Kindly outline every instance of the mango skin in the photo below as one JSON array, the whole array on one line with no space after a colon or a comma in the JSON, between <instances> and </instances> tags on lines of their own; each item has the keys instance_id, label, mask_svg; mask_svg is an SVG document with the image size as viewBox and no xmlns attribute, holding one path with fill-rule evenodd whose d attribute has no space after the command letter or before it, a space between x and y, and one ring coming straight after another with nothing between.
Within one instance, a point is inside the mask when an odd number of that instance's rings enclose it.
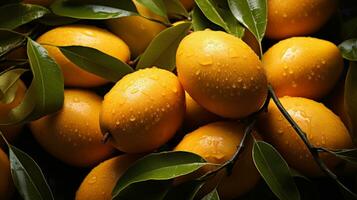
<instances>
[{"instance_id":1,"label":"mango skin","mask_svg":"<svg viewBox=\"0 0 357 200\"><path fill-rule=\"evenodd\" d=\"M105 95L100 114L100 123L103 134L110 134L110 141L115 147L121 151L129 153L143 153L152 151L165 144L168 140L172 138L182 123L185 111L185 96L183 88L175 75L171 72L153 67L154 68L143 69L127 75L117 82L115 86Z\"/></svg>"},{"instance_id":2,"label":"mango skin","mask_svg":"<svg viewBox=\"0 0 357 200\"><path fill-rule=\"evenodd\" d=\"M279 42L273 46L263 55L262 62L267 75L268 81L273 87L278 97L289 96L303 97L313 99L320 99L329 93L337 83L343 71L343 60L339 50L336 45L328 41L310 37L293 37Z\"/></svg>"},{"instance_id":3,"label":"mango skin","mask_svg":"<svg viewBox=\"0 0 357 200\"><path fill-rule=\"evenodd\" d=\"M250 47L240 39L233 36L225 32L205 30L191 33L182 40L178 48L176 56L176 64L179 79L185 89L196 102L209 111L222 117L231 118L243 118L253 113L259 109L265 101L267 94L267 79L261 62L258 57Z\"/></svg>"}]
</instances>

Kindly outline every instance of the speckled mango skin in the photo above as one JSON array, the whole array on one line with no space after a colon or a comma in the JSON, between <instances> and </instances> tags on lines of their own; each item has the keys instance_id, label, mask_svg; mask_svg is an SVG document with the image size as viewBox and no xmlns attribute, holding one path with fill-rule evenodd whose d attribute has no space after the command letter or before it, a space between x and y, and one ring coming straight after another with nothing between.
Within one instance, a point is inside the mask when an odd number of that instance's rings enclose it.
<instances>
[{"instance_id":1,"label":"speckled mango skin","mask_svg":"<svg viewBox=\"0 0 357 200\"><path fill-rule=\"evenodd\" d=\"M65 97L62 109L56 113L44 117L38 120L31 122L30 127L33 135L40 145L49 153L58 159L70 165L81 167L91 166L109 157L112 153L114 149L110 144L103 144L99 124L99 113L101 105L101 98L92 92L81 90L65 90Z\"/></svg>"},{"instance_id":2,"label":"speckled mango skin","mask_svg":"<svg viewBox=\"0 0 357 200\"><path fill-rule=\"evenodd\" d=\"M103 135L107 132L111 134L110 141L115 147L124 152L131 153L142 153L151 151L157 149L173 137L183 120L185 109L185 96L184 91L176 76L172 73L166 70L160 69L154 67L141 70L135 72L127 75L117 82L115 86L105 95L101 110L100 119L100 123Z\"/></svg>"},{"instance_id":3,"label":"speckled mango skin","mask_svg":"<svg viewBox=\"0 0 357 200\"><path fill-rule=\"evenodd\" d=\"M185 89L195 101L208 110L223 117L232 118L242 118L247 116L258 110L265 100L267 93L267 81L264 69L258 57L251 48L240 39L233 36L225 32L205 30L191 33L182 40L177 50L176 59L177 70L179 79Z\"/></svg>"},{"instance_id":4,"label":"speckled mango skin","mask_svg":"<svg viewBox=\"0 0 357 200\"><path fill-rule=\"evenodd\" d=\"M281 103L301 129L305 132L310 143L316 147L322 147L333 150L342 149L347 149L352 147L352 142L347 129L340 118L322 104L309 99L297 97L284 97L280 99ZM262 116L259 120L259 129L265 140L275 146L291 167L308 176L320 176L324 174L317 165L303 142L280 112L274 103L272 101L268 108L268 113ZM331 170L341 161L332 155L324 153L319 155Z\"/></svg>"},{"instance_id":5,"label":"speckled mango skin","mask_svg":"<svg viewBox=\"0 0 357 200\"><path fill-rule=\"evenodd\" d=\"M330 90L334 87L342 73L343 67L343 60L339 50L336 45L328 41L309 37L295 37L281 41L270 48L264 55L262 61L268 78L268 82L272 85L276 93L279 97L288 96L306 97L312 99L320 99L330 92Z\"/></svg>"},{"instance_id":6,"label":"speckled mango skin","mask_svg":"<svg viewBox=\"0 0 357 200\"><path fill-rule=\"evenodd\" d=\"M65 26L57 27L45 33L38 38L37 42L44 45L51 57L54 58L61 68L64 76L64 81L66 86L85 87L93 87L102 85L109 82L103 78L82 69L65 57L57 47L50 46L45 44L60 46L82 46L94 48L100 51L124 62L130 61L130 54L129 47L120 38L108 31L94 26L84 25L67 25Z\"/></svg>"},{"instance_id":7,"label":"speckled mango skin","mask_svg":"<svg viewBox=\"0 0 357 200\"><path fill-rule=\"evenodd\" d=\"M14 191L11 174L10 171L10 165L9 160L7 156L1 148L0 149L0 199L3 200L10 200L12 195Z\"/></svg>"},{"instance_id":8,"label":"speckled mango skin","mask_svg":"<svg viewBox=\"0 0 357 200\"><path fill-rule=\"evenodd\" d=\"M337 0L298 0L300 1L292 0L268 0L268 20L266 34L267 38L278 39L282 39L294 36L299 36L308 35L313 33L319 30L328 20L336 9L337 7Z\"/></svg>"},{"instance_id":9,"label":"speckled mango skin","mask_svg":"<svg viewBox=\"0 0 357 200\"><path fill-rule=\"evenodd\" d=\"M101 163L97 166L93 168L85 178L81 184L78 190L77 189L75 200L112 200L112 191L117 181L130 166L135 161L136 161L139 156L135 155L122 155L110 159L105 161Z\"/></svg>"},{"instance_id":10,"label":"speckled mango skin","mask_svg":"<svg viewBox=\"0 0 357 200\"><path fill-rule=\"evenodd\" d=\"M186 151L195 153L203 157L208 162L218 164L222 164L229 160L233 156L237 149L244 134L244 125L232 122L225 122L216 122L205 125L186 135L180 143L176 146L175 151ZM238 164L234 165L232 173L229 177L223 174L219 174L224 176L219 184L218 189L219 194L222 199L233 199L251 190L257 183L260 179L259 173L256 169L252 159L252 139L249 139L246 144L246 147L244 151L237 162ZM203 188L204 192L210 192L212 188L209 187L214 187L220 179L219 177L215 177ZM212 169L212 167L204 167L202 174Z\"/></svg>"}]
</instances>

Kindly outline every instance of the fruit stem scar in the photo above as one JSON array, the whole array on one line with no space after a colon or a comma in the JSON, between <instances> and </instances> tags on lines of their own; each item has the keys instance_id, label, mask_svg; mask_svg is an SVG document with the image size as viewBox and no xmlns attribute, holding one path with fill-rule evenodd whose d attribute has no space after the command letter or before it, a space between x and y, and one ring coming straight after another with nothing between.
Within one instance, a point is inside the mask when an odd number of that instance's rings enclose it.
<instances>
[{"instance_id":1,"label":"fruit stem scar","mask_svg":"<svg viewBox=\"0 0 357 200\"><path fill-rule=\"evenodd\" d=\"M336 182L338 186L345 188L346 188L338 179L338 178L326 165L322 160L320 157L319 153L321 149L319 148L315 148L308 140L305 133L292 118L283 106L278 98L275 93L274 90L270 84L268 86L268 90L274 102L278 108L279 110L288 121L295 131L303 141L308 148L308 149L312 156L314 160L325 174ZM350 195L351 195L355 198L357 198L357 195L351 192L350 191Z\"/></svg>"},{"instance_id":2,"label":"fruit stem scar","mask_svg":"<svg viewBox=\"0 0 357 200\"><path fill-rule=\"evenodd\" d=\"M105 132L104 136L103 134L102 142L103 144L108 143L106 142L110 139L111 135L110 132Z\"/></svg>"}]
</instances>

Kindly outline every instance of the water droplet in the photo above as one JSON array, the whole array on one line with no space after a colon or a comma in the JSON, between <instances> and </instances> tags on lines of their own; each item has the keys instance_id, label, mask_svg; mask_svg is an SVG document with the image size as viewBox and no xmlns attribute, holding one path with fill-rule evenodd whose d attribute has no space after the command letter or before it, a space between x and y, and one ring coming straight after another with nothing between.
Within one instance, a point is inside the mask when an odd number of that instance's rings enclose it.
<instances>
[{"instance_id":1,"label":"water droplet","mask_svg":"<svg viewBox=\"0 0 357 200\"><path fill-rule=\"evenodd\" d=\"M96 175L95 177L94 175L93 178L92 176L88 182L89 184L93 184L96 183L97 179Z\"/></svg>"},{"instance_id":2,"label":"water droplet","mask_svg":"<svg viewBox=\"0 0 357 200\"><path fill-rule=\"evenodd\" d=\"M195 74L198 75L200 74L200 70L197 70Z\"/></svg>"},{"instance_id":3,"label":"water droplet","mask_svg":"<svg viewBox=\"0 0 357 200\"><path fill-rule=\"evenodd\" d=\"M238 77L238 82L242 82L243 79L240 77Z\"/></svg>"},{"instance_id":4,"label":"water droplet","mask_svg":"<svg viewBox=\"0 0 357 200\"><path fill-rule=\"evenodd\" d=\"M236 85L234 84L233 83L232 88L236 88Z\"/></svg>"},{"instance_id":5,"label":"water droplet","mask_svg":"<svg viewBox=\"0 0 357 200\"><path fill-rule=\"evenodd\" d=\"M283 76L287 76L286 72L283 72Z\"/></svg>"},{"instance_id":6,"label":"water droplet","mask_svg":"<svg viewBox=\"0 0 357 200\"><path fill-rule=\"evenodd\" d=\"M77 127L74 131L76 134L78 131Z\"/></svg>"},{"instance_id":7,"label":"water droplet","mask_svg":"<svg viewBox=\"0 0 357 200\"><path fill-rule=\"evenodd\" d=\"M115 123L117 126L121 124L120 123L119 121L115 121L117 122Z\"/></svg>"},{"instance_id":8,"label":"water droplet","mask_svg":"<svg viewBox=\"0 0 357 200\"><path fill-rule=\"evenodd\" d=\"M280 128L278 131L279 134L282 134L283 132L282 128L281 130Z\"/></svg>"},{"instance_id":9,"label":"water droplet","mask_svg":"<svg viewBox=\"0 0 357 200\"><path fill-rule=\"evenodd\" d=\"M79 102L79 100L76 96L74 99L74 102Z\"/></svg>"},{"instance_id":10,"label":"water droplet","mask_svg":"<svg viewBox=\"0 0 357 200\"><path fill-rule=\"evenodd\" d=\"M136 120L135 116L132 115L130 118L130 122L131 120L132 122Z\"/></svg>"},{"instance_id":11,"label":"water droplet","mask_svg":"<svg viewBox=\"0 0 357 200\"><path fill-rule=\"evenodd\" d=\"M173 93L177 93L178 91L178 89L176 87L172 89Z\"/></svg>"},{"instance_id":12,"label":"water droplet","mask_svg":"<svg viewBox=\"0 0 357 200\"><path fill-rule=\"evenodd\" d=\"M327 61L323 60L321 62L323 65L327 63L325 62Z\"/></svg>"},{"instance_id":13,"label":"water droplet","mask_svg":"<svg viewBox=\"0 0 357 200\"><path fill-rule=\"evenodd\" d=\"M243 86L244 91L245 90L247 89L247 85L245 83Z\"/></svg>"},{"instance_id":14,"label":"water droplet","mask_svg":"<svg viewBox=\"0 0 357 200\"><path fill-rule=\"evenodd\" d=\"M287 14L285 12L283 15L284 18L287 18Z\"/></svg>"},{"instance_id":15,"label":"water droplet","mask_svg":"<svg viewBox=\"0 0 357 200\"><path fill-rule=\"evenodd\" d=\"M293 70L290 69L289 72L289 74L293 74L294 73Z\"/></svg>"},{"instance_id":16,"label":"water droplet","mask_svg":"<svg viewBox=\"0 0 357 200\"><path fill-rule=\"evenodd\" d=\"M212 64L213 62L212 56L208 55L205 56L200 58L199 60L199 64L203 65L204 66L208 66Z\"/></svg>"},{"instance_id":17,"label":"water droplet","mask_svg":"<svg viewBox=\"0 0 357 200\"><path fill-rule=\"evenodd\" d=\"M316 67L318 69L322 66L318 64Z\"/></svg>"},{"instance_id":18,"label":"water droplet","mask_svg":"<svg viewBox=\"0 0 357 200\"><path fill-rule=\"evenodd\" d=\"M134 94L138 92L140 90L138 88L134 88L131 90L131 94Z\"/></svg>"}]
</instances>

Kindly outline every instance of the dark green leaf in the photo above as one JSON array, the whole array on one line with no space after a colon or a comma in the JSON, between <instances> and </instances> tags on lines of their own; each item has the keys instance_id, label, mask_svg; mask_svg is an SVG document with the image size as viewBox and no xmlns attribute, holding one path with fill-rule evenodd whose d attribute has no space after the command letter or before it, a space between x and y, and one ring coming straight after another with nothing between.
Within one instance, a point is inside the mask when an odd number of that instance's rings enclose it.
<instances>
[{"instance_id":1,"label":"dark green leaf","mask_svg":"<svg viewBox=\"0 0 357 200\"><path fill-rule=\"evenodd\" d=\"M14 32L9 31L9 30L0 29L0 57L12 50L18 47L23 43L25 42L26 38L23 36Z\"/></svg>"},{"instance_id":2,"label":"dark green leaf","mask_svg":"<svg viewBox=\"0 0 357 200\"><path fill-rule=\"evenodd\" d=\"M348 60L353 61L357 61L357 40L356 38L354 39L350 39L345 41L339 45L339 48L341 52L343 57Z\"/></svg>"},{"instance_id":3,"label":"dark green leaf","mask_svg":"<svg viewBox=\"0 0 357 200\"><path fill-rule=\"evenodd\" d=\"M96 49L88 47L78 46L66 46L62 47L58 47L65 56L74 63L78 66L85 70L95 74L113 82L115 82L122 78L125 75L134 71L130 66L120 60L119 60Z\"/></svg>"},{"instance_id":4,"label":"dark green leaf","mask_svg":"<svg viewBox=\"0 0 357 200\"><path fill-rule=\"evenodd\" d=\"M9 156L11 172L13 180L18 192L24 200L54 200L52 193L40 168L37 164L29 155L17 148L7 143L7 142L0 130L0 135L6 142L8 146L9 150Z\"/></svg>"},{"instance_id":5,"label":"dark green leaf","mask_svg":"<svg viewBox=\"0 0 357 200\"><path fill-rule=\"evenodd\" d=\"M156 66L157 67L165 69L172 70L175 68L176 51L180 42L187 34L191 27L191 23L183 23L176 26L171 27L163 31L156 36L151 42L143 54L142 54L140 59L136 68L139 69Z\"/></svg>"},{"instance_id":6,"label":"dark green leaf","mask_svg":"<svg viewBox=\"0 0 357 200\"><path fill-rule=\"evenodd\" d=\"M11 4L0 7L0 19L2 19L0 22L0 28L4 28L13 29L27 23L39 18L50 12L47 8L41 6L29 4L23 4L20 3L16 4Z\"/></svg>"},{"instance_id":7,"label":"dark green leaf","mask_svg":"<svg viewBox=\"0 0 357 200\"><path fill-rule=\"evenodd\" d=\"M174 17L179 16L183 16L187 18L189 15L187 11L180 1L181 0L163 0L166 8L167 12L168 15Z\"/></svg>"},{"instance_id":8,"label":"dark green leaf","mask_svg":"<svg viewBox=\"0 0 357 200\"><path fill-rule=\"evenodd\" d=\"M14 70L10 70L6 71L0 75L0 102L3 103L11 103L13 100L15 96L18 86L18 81L20 77L24 72L29 71L26 69L12 69Z\"/></svg>"},{"instance_id":9,"label":"dark green leaf","mask_svg":"<svg viewBox=\"0 0 357 200\"><path fill-rule=\"evenodd\" d=\"M137 2L141 4L145 7L147 8L154 13L164 18L167 23L169 21L167 17L167 13L165 5L166 4L162 1L164 0L137 0Z\"/></svg>"},{"instance_id":10,"label":"dark green leaf","mask_svg":"<svg viewBox=\"0 0 357 200\"><path fill-rule=\"evenodd\" d=\"M109 1L103 1L95 0L97 1L90 0L85 4L81 4L70 2L66 0L56 0L51 6L52 11L57 15L79 19L96 19L98 20L116 18L137 15L135 7L131 1L129 0L113 1L115 0Z\"/></svg>"},{"instance_id":11,"label":"dark green leaf","mask_svg":"<svg viewBox=\"0 0 357 200\"><path fill-rule=\"evenodd\" d=\"M204 197L203 196L202 200L220 200L218 193L216 189L215 189L212 191Z\"/></svg>"},{"instance_id":12,"label":"dark green leaf","mask_svg":"<svg viewBox=\"0 0 357 200\"><path fill-rule=\"evenodd\" d=\"M1 121L0 124L10 124L29 121L37 119L41 117L59 110L62 106L64 98L64 85L62 73L59 67L49 55L45 48L28 37L27 48L27 52L31 69L33 74L33 79L31 84L27 91L22 103L18 106L11 110L5 121Z\"/></svg>"},{"instance_id":13,"label":"dark green leaf","mask_svg":"<svg viewBox=\"0 0 357 200\"><path fill-rule=\"evenodd\" d=\"M66 17L58 16L53 14L50 14L46 15L40 19L39 20L40 23L51 26L57 26L71 24L79 21L79 19L77 19Z\"/></svg>"},{"instance_id":14,"label":"dark green leaf","mask_svg":"<svg viewBox=\"0 0 357 200\"><path fill-rule=\"evenodd\" d=\"M170 189L168 193L166 194L165 199L166 200L193 200L195 197L197 193L204 184L205 182L203 181L193 180L191 181L185 182L178 185Z\"/></svg>"},{"instance_id":15,"label":"dark green leaf","mask_svg":"<svg viewBox=\"0 0 357 200\"><path fill-rule=\"evenodd\" d=\"M228 0L229 6L231 11L238 21L242 23L247 29L251 31L258 41L262 41L263 38L265 33L267 22L267 0Z\"/></svg>"},{"instance_id":16,"label":"dark green leaf","mask_svg":"<svg viewBox=\"0 0 357 200\"><path fill-rule=\"evenodd\" d=\"M126 188L121 192L120 192L118 196L114 197L113 200L133 200L137 199L154 200L163 200L171 185L171 181L169 180L164 180L160 181L148 181L135 183Z\"/></svg>"},{"instance_id":17,"label":"dark green leaf","mask_svg":"<svg viewBox=\"0 0 357 200\"><path fill-rule=\"evenodd\" d=\"M350 64L345 82L345 91L344 96L346 109L349 119L350 124L352 129L350 133L353 141L356 146L357 142L357 62L350 62Z\"/></svg>"},{"instance_id":18,"label":"dark green leaf","mask_svg":"<svg viewBox=\"0 0 357 200\"><path fill-rule=\"evenodd\" d=\"M253 148L253 157L254 163L263 178L274 194L281 200L300 200L300 195L296 185L292 176L288 165L279 153L274 147L267 143L262 141L255 141Z\"/></svg>"},{"instance_id":19,"label":"dark green leaf","mask_svg":"<svg viewBox=\"0 0 357 200\"><path fill-rule=\"evenodd\" d=\"M146 181L161 180L168 180L184 175L188 174L198 169L207 164L204 159L197 155L192 153L186 152L175 151L173 152L169 152L153 153L146 156L136 162L121 176L113 190L113 197L116 197L120 195L120 193L133 184Z\"/></svg>"},{"instance_id":20,"label":"dark green leaf","mask_svg":"<svg viewBox=\"0 0 357 200\"><path fill-rule=\"evenodd\" d=\"M193 9L192 14L192 18L193 30L195 31L199 31L207 29L207 28L213 30L223 30L221 27L213 23L207 19L198 6L195 6Z\"/></svg>"},{"instance_id":21,"label":"dark green leaf","mask_svg":"<svg viewBox=\"0 0 357 200\"><path fill-rule=\"evenodd\" d=\"M225 31L238 37L242 37L244 33L244 29L235 18L230 11L229 11L227 7L226 9L222 8L222 5L218 5L218 2L214 0L195 0L196 3L200 9L206 17L208 19L215 24L223 28Z\"/></svg>"}]
</instances>

